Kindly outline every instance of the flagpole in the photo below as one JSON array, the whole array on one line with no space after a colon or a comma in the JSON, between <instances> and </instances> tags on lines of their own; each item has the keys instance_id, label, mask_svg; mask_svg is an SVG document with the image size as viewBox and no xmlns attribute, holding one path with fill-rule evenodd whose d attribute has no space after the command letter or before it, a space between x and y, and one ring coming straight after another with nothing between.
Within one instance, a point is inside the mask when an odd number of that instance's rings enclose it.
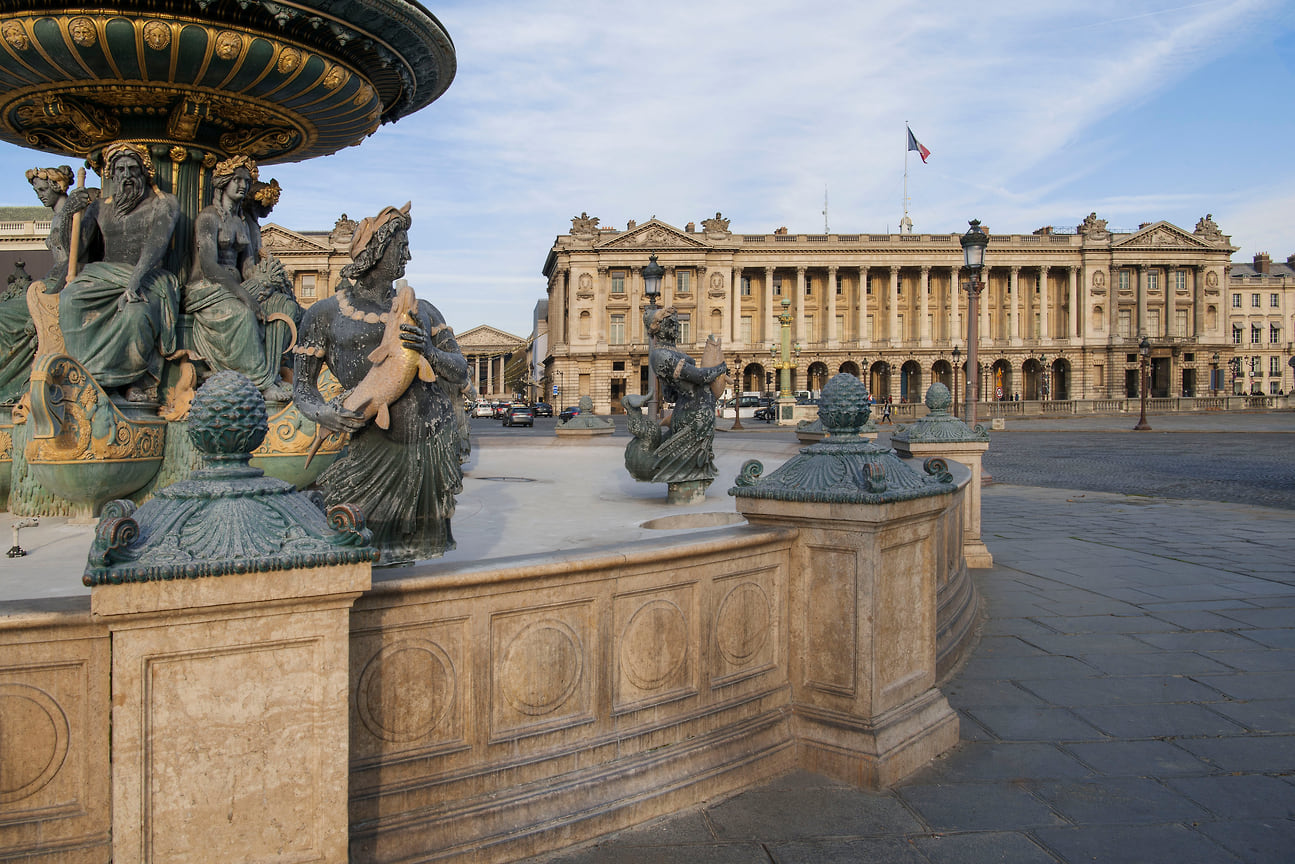
<instances>
[{"instance_id":1,"label":"flagpole","mask_svg":"<svg viewBox=\"0 0 1295 864\"><path fill-rule=\"evenodd\" d=\"M909 151L908 138L911 133L908 122L906 121L906 129L904 167L903 192L903 218L900 224L900 232L904 234L904 226L912 223L908 216L908 209L909 201L907 193L908 171L908 159L907 154Z\"/></svg>"}]
</instances>

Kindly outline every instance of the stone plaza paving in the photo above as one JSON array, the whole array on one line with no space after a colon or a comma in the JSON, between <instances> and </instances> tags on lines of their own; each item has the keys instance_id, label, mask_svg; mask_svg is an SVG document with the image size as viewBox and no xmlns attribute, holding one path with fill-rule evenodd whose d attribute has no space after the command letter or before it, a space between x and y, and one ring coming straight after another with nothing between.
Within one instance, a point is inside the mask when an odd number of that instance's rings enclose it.
<instances>
[{"instance_id":1,"label":"stone plaza paving","mask_svg":"<svg viewBox=\"0 0 1295 864\"><path fill-rule=\"evenodd\" d=\"M980 643L944 689L962 719L962 744L887 793L866 793L813 775L798 774L585 846L533 860L557 864L703 862L734 864L814 862L1289 862L1295 860L1295 519L1295 415L1237 417L1215 430L1209 418L1152 418L1167 434L1122 433L1122 417L1088 430L1077 424L1015 422L990 448L1014 452L986 465L999 477L1033 485L993 484L984 491L983 534L996 562L993 569L974 572L987 609ZM1241 473L1216 470L1222 452ZM1236 493L1268 507L1228 502ZM1072 479L1071 488L1046 488ZM1124 489L1137 495L1091 489Z\"/></svg>"}]
</instances>

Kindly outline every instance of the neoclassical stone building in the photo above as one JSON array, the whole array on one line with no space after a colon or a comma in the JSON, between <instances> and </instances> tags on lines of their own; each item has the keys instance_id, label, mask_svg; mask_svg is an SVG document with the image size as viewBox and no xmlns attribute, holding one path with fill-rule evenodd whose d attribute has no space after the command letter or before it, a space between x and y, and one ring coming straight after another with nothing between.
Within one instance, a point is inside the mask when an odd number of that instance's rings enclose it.
<instances>
[{"instance_id":1,"label":"neoclassical stone building","mask_svg":"<svg viewBox=\"0 0 1295 864\"><path fill-rule=\"evenodd\" d=\"M740 369L743 392L773 389L771 346L778 341L782 298L791 299L792 335L797 345L792 389L816 391L838 371L861 375L875 395L916 402L936 379L953 385L954 347L961 351L960 383L965 372L967 292L959 289L963 257L958 234L850 234L734 233L719 213L683 230L656 219L617 231L586 215L573 218L571 232L557 237L546 259L549 349L543 365L546 381L564 388L568 402L589 394L600 411L619 410L620 396L647 390L642 269L654 254L665 269L661 303L679 309L687 340L698 353L708 333L720 334L731 369ZM1093 213L1074 229L1043 228L1028 234L991 233L980 312L981 398L1075 400L1121 398L1137 393L1139 337L1146 334L1151 344L1151 395L1208 396L1215 353L1225 368L1235 350L1227 310L1230 256L1236 249L1208 215L1191 232L1167 222L1146 223L1135 230L1111 229ZM1291 288L1281 292L1283 313L1290 317Z\"/></svg>"},{"instance_id":2,"label":"neoclassical stone building","mask_svg":"<svg viewBox=\"0 0 1295 864\"><path fill-rule=\"evenodd\" d=\"M1225 362L1225 354L1220 354L1219 374L1223 376L1222 386L1230 392L1242 394L1291 394L1295 389L1291 364L1295 335L1295 255L1289 255L1285 262L1273 262L1268 253L1260 253L1253 256L1253 264L1235 264L1231 273L1228 307L1229 333L1233 356Z\"/></svg>"}]
</instances>

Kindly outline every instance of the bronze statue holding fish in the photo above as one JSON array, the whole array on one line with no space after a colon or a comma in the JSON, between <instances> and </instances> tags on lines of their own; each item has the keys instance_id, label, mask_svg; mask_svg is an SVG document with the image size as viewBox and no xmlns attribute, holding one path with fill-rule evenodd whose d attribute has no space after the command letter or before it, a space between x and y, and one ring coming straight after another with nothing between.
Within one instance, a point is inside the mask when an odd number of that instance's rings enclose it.
<instances>
[{"instance_id":1,"label":"bronze statue holding fish","mask_svg":"<svg viewBox=\"0 0 1295 864\"><path fill-rule=\"evenodd\" d=\"M451 527L455 497L462 487L458 432L453 403L467 379L467 363L441 313L429 302L414 299L412 289L399 284L409 258L408 233L411 222L408 203L401 209L390 207L360 223L350 244L353 263L345 268L335 294L307 308L294 349L294 400L303 414L327 430L352 433L347 454L327 469L317 481L328 505L350 503L360 507L382 555L379 565L395 565L438 556L455 547ZM340 397L326 402L317 386L318 375L325 363L345 389Z\"/></svg>"}]
</instances>

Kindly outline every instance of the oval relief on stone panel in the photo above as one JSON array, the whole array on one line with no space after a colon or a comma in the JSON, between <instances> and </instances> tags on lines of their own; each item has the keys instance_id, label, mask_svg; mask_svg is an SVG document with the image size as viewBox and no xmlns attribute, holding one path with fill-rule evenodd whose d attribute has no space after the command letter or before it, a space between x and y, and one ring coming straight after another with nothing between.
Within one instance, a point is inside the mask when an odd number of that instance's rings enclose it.
<instances>
[{"instance_id":1,"label":"oval relief on stone panel","mask_svg":"<svg viewBox=\"0 0 1295 864\"><path fill-rule=\"evenodd\" d=\"M716 629L716 638L719 651L726 661L735 666L741 666L751 661L764 646L768 638L772 613L768 597L760 586L752 582L744 582L731 590L721 603L717 614Z\"/></svg>"},{"instance_id":2,"label":"oval relief on stone panel","mask_svg":"<svg viewBox=\"0 0 1295 864\"><path fill-rule=\"evenodd\" d=\"M56 701L41 689L22 684L0 684L0 803L18 801L39 791L58 773L67 755L69 740L69 726L66 716Z\"/></svg>"},{"instance_id":3,"label":"oval relief on stone panel","mask_svg":"<svg viewBox=\"0 0 1295 864\"><path fill-rule=\"evenodd\" d=\"M663 600L654 600L645 604L636 611L626 625L621 641L621 668L632 684L641 690L655 690L670 682L683 665L687 655L687 625L682 611L673 603Z\"/></svg>"},{"instance_id":4,"label":"oval relief on stone panel","mask_svg":"<svg viewBox=\"0 0 1295 864\"><path fill-rule=\"evenodd\" d=\"M390 742L406 742L424 738L434 730L446 716L454 700L457 676L451 659L437 644L424 640L406 640L383 647L366 665L359 679L356 695L357 710L362 722L375 737Z\"/></svg>"},{"instance_id":5,"label":"oval relief on stone panel","mask_svg":"<svg viewBox=\"0 0 1295 864\"><path fill-rule=\"evenodd\" d=\"M568 700L575 691L583 673L583 653L578 635L565 623L551 619L538 622L526 628L514 638L505 651L500 670L502 694L512 707L522 713L533 716L551 713Z\"/></svg>"}]
</instances>

